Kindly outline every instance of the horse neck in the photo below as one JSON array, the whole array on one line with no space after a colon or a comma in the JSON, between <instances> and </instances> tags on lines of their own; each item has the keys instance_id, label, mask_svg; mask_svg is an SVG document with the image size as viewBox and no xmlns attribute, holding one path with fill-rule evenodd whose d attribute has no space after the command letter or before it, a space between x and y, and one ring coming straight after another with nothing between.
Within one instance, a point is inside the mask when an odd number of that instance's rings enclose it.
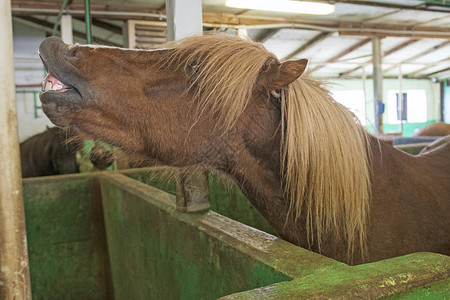
<instances>
[{"instance_id":1,"label":"horse neck","mask_svg":"<svg viewBox=\"0 0 450 300\"><path fill-rule=\"evenodd\" d=\"M227 143L231 150L226 159L227 165L224 170L237 184L247 198L253 205L269 222L272 226L276 227L281 215L286 215L287 211L287 206L284 199L281 186L280 163L280 143L281 139L280 126L280 113L269 99L262 94L258 105L250 105L246 108L246 112L236 125L235 134L231 134L231 142ZM272 220L275 215L277 220ZM281 219L284 225L284 218Z\"/></svg>"},{"instance_id":2,"label":"horse neck","mask_svg":"<svg viewBox=\"0 0 450 300\"><path fill-rule=\"evenodd\" d=\"M395 199L387 194L393 192L385 187L390 187L405 190L417 191L418 185L424 186L424 183L430 181L429 187L431 192L433 186L437 188L442 182L435 182L436 176L446 177L450 177L450 144L440 148L425 155L411 155L393 147L393 145L384 141L380 141L371 136L372 174L371 178L372 184L373 198L387 197L395 201ZM444 179L442 184L448 186Z\"/></svg>"},{"instance_id":3,"label":"horse neck","mask_svg":"<svg viewBox=\"0 0 450 300\"><path fill-rule=\"evenodd\" d=\"M385 178L393 176L399 178L404 176L402 170L403 166L411 166L416 165L421 161L415 156L413 156L394 147L391 142L383 141L371 136L370 139L370 150L372 165L372 182L377 182L383 178ZM377 186L382 186L378 184Z\"/></svg>"}]
</instances>

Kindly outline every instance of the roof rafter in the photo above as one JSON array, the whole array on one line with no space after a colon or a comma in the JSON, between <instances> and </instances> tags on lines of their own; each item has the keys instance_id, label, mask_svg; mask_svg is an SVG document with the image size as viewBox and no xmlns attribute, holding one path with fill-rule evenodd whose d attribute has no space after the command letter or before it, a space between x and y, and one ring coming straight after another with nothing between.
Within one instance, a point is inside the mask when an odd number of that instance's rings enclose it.
<instances>
[{"instance_id":1,"label":"roof rafter","mask_svg":"<svg viewBox=\"0 0 450 300\"><path fill-rule=\"evenodd\" d=\"M369 1L351 0L334 0L331 2L336 3L344 3L348 4L361 5L379 7L395 9L408 10L427 11L448 13L449 11L447 9L431 8L427 7L427 5L418 5L412 6L397 4L390 3ZM435 6L437 5L432 5Z\"/></svg>"},{"instance_id":2,"label":"roof rafter","mask_svg":"<svg viewBox=\"0 0 450 300\"><path fill-rule=\"evenodd\" d=\"M431 52L433 52L437 50L450 44L450 40L446 41L445 41L437 45L427 49L413 56L403 60L399 63L397 65L403 64L421 57L422 56ZM385 70L383 71L386 72L387 72L395 68L397 66L393 66L389 68Z\"/></svg>"},{"instance_id":3,"label":"roof rafter","mask_svg":"<svg viewBox=\"0 0 450 300\"><path fill-rule=\"evenodd\" d=\"M256 41L262 43L263 43L271 38L278 32L282 29L280 28L277 28L273 29L267 29L256 37Z\"/></svg>"},{"instance_id":4,"label":"roof rafter","mask_svg":"<svg viewBox=\"0 0 450 300\"><path fill-rule=\"evenodd\" d=\"M329 59L324 62L326 63L330 63L335 62L340 58L346 55L351 52L352 52L368 43L373 39L371 38L367 38L362 40L348 48L342 51L336 55ZM311 73L316 71L325 66L323 65L321 65L316 67L311 70Z\"/></svg>"},{"instance_id":5,"label":"roof rafter","mask_svg":"<svg viewBox=\"0 0 450 300\"><path fill-rule=\"evenodd\" d=\"M404 42L388 50L383 53L383 56L387 56L400 50L407 47L416 42L420 40L416 39L411 39L409 40ZM371 60L368 60L364 63L359 66L345 72L339 74L340 77L343 77L348 75L371 63L373 59L369 59Z\"/></svg>"},{"instance_id":6,"label":"roof rafter","mask_svg":"<svg viewBox=\"0 0 450 300\"><path fill-rule=\"evenodd\" d=\"M422 72L427 70L431 68L436 66L436 64L429 64L425 66L424 67L412 72L405 74L405 76L416 76L418 74L422 73ZM439 62L449 61L450 59L450 57L448 57L444 59Z\"/></svg>"},{"instance_id":7,"label":"roof rafter","mask_svg":"<svg viewBox=\"0 0 450 300\"><path fill-rule=\"evenodd\" d=\"M254 28L300 28L324 31L338 31L343 34L374 36L393 36L437 38L450 38L450 29L446 27L406 26L399 24L373 23L356 22L351 20L300 19L289 17L278 17L263 15L239 15L226 13L222 13L203 11L203 23L215 26L221 26L225 25L231 28L241 27ZM122 4L113 5L99 4L94 4L90 6L93 17L107 17L113 19L146 19L159 20L165 18L161 10L142 7L128 7ZM14 16L25 15L57 15L60 8L58 2L40 1L33 1L11 0L12 12ZM75 15L84 15L84 6L79 3L75 3L67 7L66 12ZM374 2L366 1L332 0L339 3L348 3L358 5L374 6ZM377 6L382 6L395 9L418 9L414 7L401 5L378 4ZM428 11L434 11L429 9L421 9Z\"/></svg>"},{"instance_id":8,"label":"roof rafter","mask_svg":"<svg viewBox=\"0 0 450 300\"><path fill-rule=\"evenodd\" d=\"M443 17L436 18L421 22L419 22L412 24L413 27L420 26L418 25L422 26L426 24L432 23L438 21L440 21L446 19L450 17L450 13L449 15L447 15Z\"/></svg>"},{"instance_id":9,"label":"roof rafter","mask_svg":"<svg viewBox=\"0 0 450 300\"><path fill-rule=\"evenodd\" d=\"M122 28L108 23L98 19L99 18L93 18L92 21L92 25L109 31L116 34L122 34ZM85 22L85 18L76 16L72 18L82 22Z\"/></svg>"},{"instance_id":10,"label":"roof rafter","mask_svg":"<svg viewBox=\"0 0 450 300\"><path fill-rule=\"evenodd\" d=\"M313 38L301 46L284 57L283 60L287 60L292 58L309 48L317 44L331 35L334 32L321 32Z\"/></svg>"},{"instance_id":11,"label":"roof rafter","mask_svg":"<svg viewBox=\"0 0 450 300\"><path fill-rule=\"evenodd\" d=\"M429 77L433 75L434 75L444 72L450 71L450 67L449 67L436 71L426 74L423 76Z\"/></svg>"},{"instance_id":12,"label":"roof rafter","mask_svg":"<svg viewBox=\"0 0 450 300\"><path fill-rule=\"evenodd\" d=\"M33 17L29 16L22 16L20 17L13 17L33 24L34 24L38 25L48 33L50 34L53 32L53 28L54 24L50 22ZM95 37L93 38L95 42L100 43L104 45L108 45L121 47L121 45L102 39ZM73 34L74 36L82 39L86 39L86 34L82 32L74 30L73 29Z\"/></svg>"},{"instance_id":13,"label":"roof rafter","mask_svg":"<svg viewBox=\"0 0 450 300\"><path fill-rule=\"evenodd\" d=\"M372 21L376 19L382 18L388 16L398 13L402 11L401 9L396 9L398 10L394 10L394 11L382 14L369 18L363 20L362 22L365 23Z\"/></svg>"}]
</instances>

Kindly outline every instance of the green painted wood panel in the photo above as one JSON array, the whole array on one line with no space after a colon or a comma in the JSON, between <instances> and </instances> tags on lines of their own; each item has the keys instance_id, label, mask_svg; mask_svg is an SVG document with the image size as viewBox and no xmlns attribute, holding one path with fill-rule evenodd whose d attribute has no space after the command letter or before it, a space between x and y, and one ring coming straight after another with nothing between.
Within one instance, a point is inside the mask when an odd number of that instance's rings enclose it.
<instances>
[{"instance_id":1,"label":"green painted wood panel","mask_svg":"<svg viewBox=\"0 0 450 300\"><path fill-rule=\"evenodd\" d=\"M107 283L108 272L103 222L99 190L93 176L79 175L68 175L25 179L23 183L23 190L25 210L32 293L34 300L67 299L108 299Z\"/></svg>"},{"instance_id":2,"label":"green painted wood panel","mask_svg":"<svg viewBox=\"0 0 450 300\"><path fill-rule=\"evenodd\" d=\"M174 196L168 194L124 176L116 174L103 174L101 181L102 195L112 276L116 299L215 299L221 296L262 286L290 279L290 277L259 261L239 249L240 244L230 244L214 236L214 230L201 223L203 218L210 220L218 217L226 223L225 218L211 212L203 214L187 214L176 211ZM217 231L220 236L224 233Z\"/></svg>"},{"instance_id":3,"label":"green painted wood panel","mask_svg":"<svg viewBox=\"0 0 450 300\"><path fill-rule=\"evenodd\" d=\"M24 195L33 299L215 299L222 296L226 299L304 299L316 298L411 299L450 299L450 257L429 253L416 253L386 260L352 267L296 246L263 232L249 227L213 212L185 214L176 210L174 196L116 172L103 172L94 174L59 176L24 180ZM147 174L146 170L128 171Z\"/></svg>"},{"instance_id":4,"label":"green painted wood panel","mask_svg":"<svg viewBox=\"0 0 450 300\"><path fill-rule=\"evenodd\" d=\"M245 197L237 186L231 180L226 181L214 175L209 175L210 205L210 209L217 213L252 227L274 235L276 233L269 224ZM173 195L176 195L176 189L175 182L169 178L164 176L159 176L157 171L151 168L145 168L141 169L133 169L120 172L129 177L167 192Z\"/></svg>"}]
</instances>

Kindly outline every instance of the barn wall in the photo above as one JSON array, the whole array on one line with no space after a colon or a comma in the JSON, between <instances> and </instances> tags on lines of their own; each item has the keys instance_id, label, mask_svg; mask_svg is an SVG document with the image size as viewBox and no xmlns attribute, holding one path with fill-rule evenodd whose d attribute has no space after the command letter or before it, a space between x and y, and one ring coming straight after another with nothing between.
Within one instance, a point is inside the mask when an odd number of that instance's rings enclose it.
<instances>
[{"instance_id":1,"label":"barn wall","mask_svg":"<svg viewBox=\"0 0 450 300\"><path fill-rule=\"evenodd\" d=\"M40 43L45 37L45 32L15 21L13 21L13 42L14 50L15 80L16 86L21 85L40 84L44 77L44 69L38 55L38 48ZM32 87L28 88L16 87L16 96L18 121L19 139L21 142L27 138L32 136L45 130L46 126L54 126L40 109L37 110L37 115L35 116L33 91L39 91L41 87ZM39 97L36 93L37 104L40 105Z\"/></svg>"},{"instance_id":2,"label":"barn wall","mask_svg":"<svg viewBox=\"0 0 450 300\"><path fill-rule=\"evenodd\" d=\"M404 135L409 136L413 135L415 130L440 120L440 88L438 83L435 83L429 80L407 79L403 79L402 86L402 90L421 89L425 89L427 100L427 121L423 123L408 123L404 124ZM374 101L373 82L371 79L367 79L363 87L363 81L359 79L333 79L332 81L331 89L336 91L351 90L365 90L366 106L366 125L369 130L373 131L374 117ZM388 120L387 109L387 99L389 90L395 90L399 89L399 81L396 79L383 79L383 101L386 105L386 110L383 116L383 126L385 132L392 132L399 131L399 124L390 124Z\"/></svg>"}]
</instances>

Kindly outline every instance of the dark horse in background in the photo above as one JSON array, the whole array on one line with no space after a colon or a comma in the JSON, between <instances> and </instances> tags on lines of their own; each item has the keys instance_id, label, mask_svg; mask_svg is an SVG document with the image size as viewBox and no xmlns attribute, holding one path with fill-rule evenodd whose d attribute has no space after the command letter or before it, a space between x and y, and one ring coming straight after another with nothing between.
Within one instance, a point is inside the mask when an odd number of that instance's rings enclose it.
<instances>
[{"instance_id":1,"label":"dark horse in background","mask_svg":"<svg viewBox=\"0 0 450 300\"><path fill-rule=\"evenodd\" d=\"M31 137L20 144L21 166L23 178L32 177L57 175L79 173L81 168L77 159L77 153L83 152L83 141L71 134L56 127L46 128L46 131ZM88 159L93 166L94 170L105 170L114 162L114 154L99 144L95 143L90 153Z\"/></svg>"},{"instance_id":2,"label":"dark horse in background","mask_svg":"<svg viewBox=\"0 0 450 300\"><path fill-rule=\"evenodd\" d=\"M249 200L269 222L281 238L338 260L354 264L370 262L419 251L427 251L450 255L450 148L445 144L424 155L412 156L395 149L390 143L379 140L368 134L350 112L332 99L324 84L302 75L307 67L307 59L281 62L261 45L241 38L222 35L205 35L185 39L158 50L151 51L65 44L59 38L51 37L43 41L39 51L48 72L41 97L44 111L53 123L87 137L98 139L119 147L135 158L184 169L201 168L226 174L236 182Z\"/></svg>"},{"instance_id":3,"label":"dark horse in background","mask_svg":"<svg viewBox=\"0 0 450 300\"><path fill-rule=\"evenodd\" d=\"M22 175L22 178L76 173L80 172L76 157L76 151L81 150L81 144L78 142L74 142L66 143L66 133L57 127L48 128L45 132L35 135L26 140L20 144L20 148Z\"/></svg>"}]
</instances>

